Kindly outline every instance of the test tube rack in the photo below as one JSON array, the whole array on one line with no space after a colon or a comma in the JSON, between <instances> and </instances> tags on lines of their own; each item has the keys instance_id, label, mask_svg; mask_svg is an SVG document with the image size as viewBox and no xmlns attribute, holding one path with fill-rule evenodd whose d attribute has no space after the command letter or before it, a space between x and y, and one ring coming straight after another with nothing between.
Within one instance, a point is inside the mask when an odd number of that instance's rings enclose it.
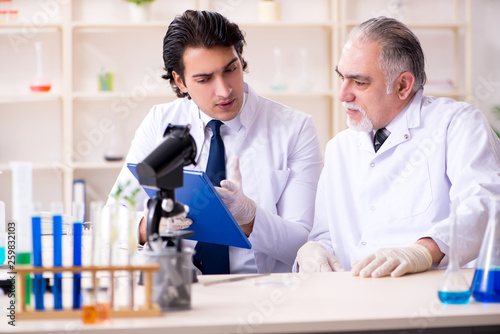
<instances>
[{"instance_id":1,"label":"test tube rack","mask_svg":"<svg viewBox=\"0 0 500 334\"><path fill-rule=\"evenodd\" d=\"M152 302L152 276L154 272L159 271L159 264L144 264L146 265L98 266L70 267L52 267L48 268L42 267L36 267L29 265L16 266L14 272L17 272L16 287L16 292L17 306L16 315L21 319L50 319L73 318L81 318L82 314L81 310L66 309L60 310L52 310L48 309L43 311L35 310L26 304L25 295L25 276L30 274L53 272L51 273L68 272L76 273L85 272L91 272L94 282L94 286L96 286L98 272L109 272L111 275L111 304L113 304L113 296L115 272L120 271L125 271L131 274L136 271L141 271L143 274L143 278L145 294L145 300L144 305L136 309L123 307L118 309L111 307L111 317L153 317L161 315L161 310L158 304ZM131 293L134 294L134 286L132 283L131 288Z\"/></svg>"}]
</instances>

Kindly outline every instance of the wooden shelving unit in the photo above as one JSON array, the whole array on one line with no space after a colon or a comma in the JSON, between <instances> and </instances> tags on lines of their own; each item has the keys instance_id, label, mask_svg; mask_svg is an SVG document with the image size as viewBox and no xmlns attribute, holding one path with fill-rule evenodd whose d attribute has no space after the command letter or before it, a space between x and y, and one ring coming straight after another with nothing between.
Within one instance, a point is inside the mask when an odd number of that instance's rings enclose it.
<instances>
[{"instance_id":1,"label":"wooden shelving unit","mask_svg":"<svg viewBox=\"0 0 500 334\"><path fill-rule=\"evenodd\" d=\"M122 131L120 138L125 155L136 129L153 104L169 102L176 99L167 82L159 78L162 72L161 41L170 21L176 15L189 8L215 10L218 3L214 0L203 0L179 2L172 0L156 0L153 4L154 15L148 23L133 23L126 17L126 3L120 0L104 0L98 4L100 13L108 10L110 19L89 16L92 11L96 12L96 3L82 0L60 2L58 9L45 24L33 24L33 33L27 35L25 20L20 19L18 23L0 24L0 49L12 64L4 75L16 78L12 85L0 84L0 131L0 145L0 170L5 171L0 177L0 199L6 202L8 220L10 216L10 175L8 162L14 160L34 161L34 199L45 201L44 207L48 208L50 201L63 200L66 210L70 212L72 197L72 186L74 179L85 178L90 189L88 200L104 200L123 164L106 162L102 157L111 136L103 130L98 136L99 118L110 118ZM223 13L231 20L237 22L246 33L247 43L244 54L251 67L246 79L258 93L313 115L324 148L328 140L345 128L345 115L336 98L340 83L334 71L339 59L346 34L353 27L363 21L367 13L355 6L360 0L313 0L306 2L291 0L281 1L283 17L278 23L259 23L256 14L257 0L245 1L235 3L236 8ZM407 22L416 32L443 31L450 32L454 47L449 63L453 70L453 89L444 91L425 90L427 94L445 95L457 99L470 101L472 96L471 53L471 0L444 0L454 18L445 22L428 22L412 19ZM46 94L31 93L27 87L34 64L34 51L31 43L41 40L54 48L45 52L54 55L59 62L52 62L53 90ZM272 49L277 46L283 49L290 86L287 91L273 91L270 86L273 69ZM298 69L298 48L306 48L309 56L311 89L305 93L293 85ZM101 67L111 68L115 73L115 90L111 92L99 92L97 88L97 75ZM22 4L32 8L31 13L44 13L39 1L27 0ZM13 49L8 37L15 33L27 41ZM51 177L52 187L40 189L39 184L47 184L46 177ZM370 6L377 2L384 10L388 1L371 1ZM412 1L411 6L427 6Z\"/></svg>"}]
</instances>

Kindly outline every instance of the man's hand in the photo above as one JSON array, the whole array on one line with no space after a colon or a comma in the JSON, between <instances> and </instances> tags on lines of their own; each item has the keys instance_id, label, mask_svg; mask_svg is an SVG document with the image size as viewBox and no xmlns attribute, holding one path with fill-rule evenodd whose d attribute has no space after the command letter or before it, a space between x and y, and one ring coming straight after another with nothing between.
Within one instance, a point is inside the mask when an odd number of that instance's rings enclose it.
<instances>
[{"instance_id":1,"label":"man's hand","mask_svg":"<svg viewBox=\"0 0 500 334\"><path fill-rule=\"evenodd\" d=\"M318 242L313 241L309 241L301 247L298 251L297 256L298 268L300 273L321 272L344 271L344 270L340 263L334 255L330 253Z\"/></svg>"},{"instance_id":2,"label":"man's hand","mask_svg":"<svg viewBox=\"0 0 500 334\"><path fill-rule=\"evenodd\" d=\"M235 156L231 162L227 180L221 180L221 187L215 187L215 188L221 197L231 213L239 225L245 225L253 222L256 214L257 204L243 193L242 186L242 177L239 166L239 158Z\"/></svg>"},{"instance_id":3,"label":"man's hand","mask_svg":"<svg viewBox=\"0 0 500 334\"><path fill-rule=\"evenodd\" d=\"M433 262L431 252L424 246L417 244L413 244L407 247L397 248L383 248L378 250L374 253L364 259L353 264L352 273L354 276L358 275L362 277L381 277L389 275L393 277L398 277L408 273L416 273L426 271L430 268Z\"/></svg>"}]
</instances>

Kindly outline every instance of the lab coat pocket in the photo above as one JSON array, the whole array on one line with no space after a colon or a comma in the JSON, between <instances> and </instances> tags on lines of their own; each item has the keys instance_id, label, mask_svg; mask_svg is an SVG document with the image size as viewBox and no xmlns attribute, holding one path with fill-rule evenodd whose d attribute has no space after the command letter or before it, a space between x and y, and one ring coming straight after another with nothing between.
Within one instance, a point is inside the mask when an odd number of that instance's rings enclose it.
<instances>
[{"instance_id":1,"label":"lab coat pocket","mask_svg":"<svg viewBox=\"0 0 500 334\"><path fill-rule=\"evenodd\" d=\"M410 219L424 213L429 207L433 199L428 160L421 156L420 159L416 159L409 161L405 164L400 165L399 169L394 171L392 175L396 177L390 183L391 185L386 198L391 199L391 203L388 203L387 212L392 212L393 219L390 220L396 223L403 220Z\"/></svg>"},{"instance_id":2,"label":"lab coat pocket","mask_svg":"<svg viewBox=\"0 0 500 334\"><path fill-rule=\"evenodd\" d=\"M271 172L271 181L272 191L274 202L274 203L278 203L279 200L287 184L290 172L290 168L286 170L275 170Z\"/></svg>"}]
</instances>

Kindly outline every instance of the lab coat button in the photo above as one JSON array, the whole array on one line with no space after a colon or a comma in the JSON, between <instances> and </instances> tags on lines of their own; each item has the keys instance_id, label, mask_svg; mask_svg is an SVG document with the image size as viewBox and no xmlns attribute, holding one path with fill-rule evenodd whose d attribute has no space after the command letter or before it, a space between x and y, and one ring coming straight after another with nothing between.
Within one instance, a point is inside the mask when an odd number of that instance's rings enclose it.
<instances>
[{"instance_id":1,"label":"lab coat button","mask_svg":"<svg viewBox=\"0 0 500 334\"><path fill-rule=\"evenodd\" d=\"M404 137L405 140L409 139L409 135L407 134L405 134Z\"/></svg>"},{"instance_id":2,"label":"lab coat button","mask_svg":"<svg viewBox=\"0 0 500 334\"><path fill-rule=\"evenodd\" d=\"M371 163L370 166L370 167L374 168L372 167L375 167L375 163Z\"/></svg>"},{"instance_id":3,"label":"lab coat button","mask_svg":"<svg viewBox=\"0 0 500 334\"><path fill-rule=\"evenodd\" d=\"M366 242L362 241L361 244L363 246L367 245L366 244Z\"/></svg>"},{"instance_id":4,"label":"lab coat button","mask_svg":"<svg viewBox=\"0 0 500 334\"><path fill-rule=\"evenodd\" d=\"M370 209L371 211L375 211L375 206L371 206Z\"/></svg>"}]
</instances>

